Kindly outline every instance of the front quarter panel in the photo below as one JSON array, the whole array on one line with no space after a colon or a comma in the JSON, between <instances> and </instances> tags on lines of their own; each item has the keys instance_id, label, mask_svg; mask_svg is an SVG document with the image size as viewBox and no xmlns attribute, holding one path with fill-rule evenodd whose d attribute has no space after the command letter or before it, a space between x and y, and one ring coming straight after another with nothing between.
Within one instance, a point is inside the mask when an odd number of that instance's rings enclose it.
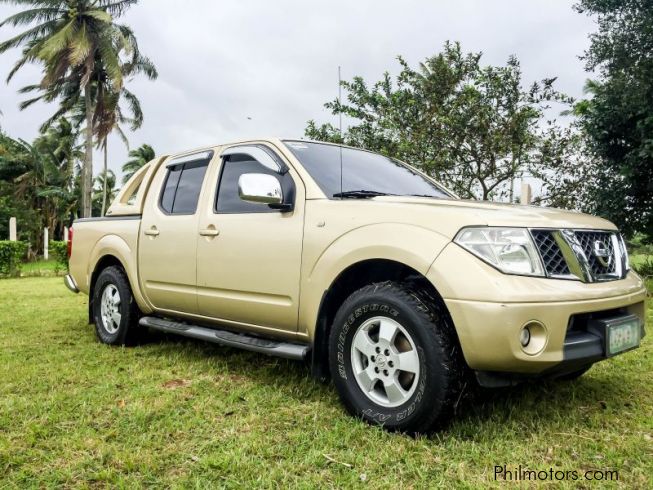
<instances>
[{"instance_id":1,"label":"front quarter panel","mask_svg":"<svg viewBox=\"0 0 653 490\"><path fill-rule=\"evenodd\" d=\"M450 239L426 228L401 222L389 222L365 223L363 217L352 209L346 210L347 204L337 204L342 207L340 217L327 218L328 212L311 212L310 207L316 203L308 203L306 220L302 269L302 282L299 321L299 333L304 333L313 338L320 305L323 296L341 273L354 264L371 259L384 259L398 262L410 267L423 274L427 272L440 251L449 243ZM342 219L346 214L350 219Z\"/></svg>"}]
</instances>

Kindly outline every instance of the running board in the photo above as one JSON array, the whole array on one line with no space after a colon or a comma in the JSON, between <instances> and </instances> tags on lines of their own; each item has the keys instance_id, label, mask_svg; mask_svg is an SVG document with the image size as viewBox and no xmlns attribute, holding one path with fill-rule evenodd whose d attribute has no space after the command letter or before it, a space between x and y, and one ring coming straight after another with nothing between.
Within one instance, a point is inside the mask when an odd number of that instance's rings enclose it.
<instances>
[{"instance_id":1,"label":"running board","mask_svg":"<svg viewBox=\"0 0 653 490\"><path fill-rule=\"evenodd\" d=\"M301 360L305 359L310 349L309 345L284 342L260 338L228 331L209 328L153 317L147 317L140 318L139 325L168 333L176 334L222 345L294 360Z\"/></svg>"}]
</instances>

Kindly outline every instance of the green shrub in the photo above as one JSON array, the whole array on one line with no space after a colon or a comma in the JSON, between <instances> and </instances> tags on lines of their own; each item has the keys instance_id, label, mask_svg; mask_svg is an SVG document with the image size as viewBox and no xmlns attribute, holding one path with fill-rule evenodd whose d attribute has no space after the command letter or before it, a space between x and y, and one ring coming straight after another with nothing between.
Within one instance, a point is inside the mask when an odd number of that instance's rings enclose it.
<instances>
[{"instance_id":1,"label":"green shrub","mask_svg":"<svg viewBox=\"0 0 653 490\"><path fill-rule=\"evenodd\" d=\"M59 272L59 270L68 270L67 242L63 241L49 241L49 252L52 258L56 260L55 273Z\"/></svg>"},{"instance_id":2,"label":"green shrub","mask_svg":"<svg viewBox=\"0 0 653 490\"><path fill-rule=\"evenodd\" d=\"M653 295L653 256L647 256L642 260L632 264L632 268L643 278L645 283L648 290L649 295Z\"/></svg>"},{"instance_id":3,"label":"green shrub","mask_svg":"<svg viewBox=\"0 0 653 490\"><path fill-rule=\"evenodd\" d=\"M647 277L653 277L653 256L646 257L642 262L637 264L633 264L633 268L640 276Z\"/></svg>"},{"instance_id":4,"label":"green shrub","mask_svg":"<svg viewBox=\"0 0 653 490\"><path fill-rule=\"evenodd\" d=\"M627 240L627 244L630 255L653 255L653 247L652 238L646 235L639 233Z\"/></svg>"},{"instance_id":5,"label":"green shrub","mask_svg":"<svg viewBox=\"0 0 653 490\"><path fill-rule=\"evenodd\" d=\"M5 241L0 241L0 276L18 276L20 273L21 265L26 253L27 248L27 244L23 242Z\"/></svg>"}]
</instances>

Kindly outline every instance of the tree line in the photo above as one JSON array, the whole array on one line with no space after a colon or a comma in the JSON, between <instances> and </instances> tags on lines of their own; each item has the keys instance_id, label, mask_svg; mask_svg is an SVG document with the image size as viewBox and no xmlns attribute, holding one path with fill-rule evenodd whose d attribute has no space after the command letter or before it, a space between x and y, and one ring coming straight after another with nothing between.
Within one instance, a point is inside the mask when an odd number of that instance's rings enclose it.
<instances>
[{"instance_id":1,"label":"tree line","mask_svg":"<svg viewBox=\"0 0 653 490\"><path fill-rule=\"evenodd\" d=\"M333 114L346 116L351 122L343 133L331 124L318 125L311 120L306 129L306 136L314 139L340 142L377 151L415 164L464 198L515 202L515 181L526 176L536 176L542 183L538 203L573 209L582 206L582 195L577 191L585 182L585 174L592 162L577 153L581 142L573 129L546 118L548 114L569 106L571 99L553 88L555 79L546 79L523 88L520 64L515 57L510 57L505 66L482 66L480 53L464 53L459 43L447 42L440 53L425 60L415 69L399 57L400 72L394 78L387 72L380 81L370 84L360 77L341 83L347 95L347 101L335 100L326 104Z\"/></svg>"},{"instance_id":2,"label":"tree line","mask_svg":"<svg viewBox=\"0 0 653 490\"><path fill-rule=\"evenodd\" d=\"M83 146L73 124L66 117L60 117L45 131L32 142L11 138L0 132L0 238L4 239L9 236L8 223L10 217L17 217L19 238L35 246L34 253L41 251L44 226L49 228L50 236L55 239L62 239L63 228L81 215ZM102 216L117 192L119 183L113 172L106 169L94 178L91 201L92 216ZM155 157L154 149L146 144L129 151L130 158L122 167L124 184L137 170Z\"/></svg>"},{"instance_id":3,"label":"tree line","mask_svg":"<svg viewBox=\"0 0 653 490\"><path fill-rule=\"evenodd\" d=\"M440 53L426 59L415 68L399 57L399 73L395 77L386 72L380 80L371 83L360 76L340 83L347 97L324 104L334 116L344 117L348 124L344 130L331 124L309 121L304 133L308 138L347 144L375 151L410 162L445 184L464 198L515 202L515 182L525 177L535 178L540 187L534 203L588 212L612 219L629 237L640 233L649 243L653 238L653 0L581 0L574 8L579 13L596 17L599 31L590 35L590 47L581 57L593 78L585 86L586 98L576 101L555 89L556 78L548 78L524 87L520 65L516 57L510 57L504 66L483 66L480 53L464 53L459 43L447 42Z\"/></svg>"},{"instance_id":4,"label":"tree line","mask_svg":"<svg viewBox=\"0 0 653 490\"><path fill-rule=\"evenodd\" d=\"M0 0L0 2L25 6L22 10L1 21L0 27L13 27L20 32L0 43L0 54L15 48L20 48L20 56L6 78L8 83L24 65L33 64L41 68L40 79L18 91L27 97L18 105L23 110L40 101L52 103L56 108L51 116L40 126L40 136L30 143L0 134L0 187L2 198L0 202L0 227L6 226L6 215L10 214L21 217L22 228L33 244L35 230L24 230L26 222L37 229L42 225L56 231L72 218L104 214L115 190L115 176L108 168L107 139L114 132L128 145L126 130L135 130L143 124L143 115L138 98L127 88L127 81L142 74L153 81L158 76L155 66L139 49L135 34L129 26L119 23L119 19L137 0ZM93 177L93 148L104 150L104 168L100 175ZM133 152L135 160L143 152L142 148Z\"/></svg>"}]
</instances>

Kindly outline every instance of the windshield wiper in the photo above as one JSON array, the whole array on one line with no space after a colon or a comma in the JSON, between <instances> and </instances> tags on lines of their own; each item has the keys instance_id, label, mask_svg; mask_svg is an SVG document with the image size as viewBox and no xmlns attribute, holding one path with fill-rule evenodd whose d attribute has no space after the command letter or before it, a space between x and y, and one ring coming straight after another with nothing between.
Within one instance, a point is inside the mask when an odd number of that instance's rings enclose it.
<instances>
[{"instance_id":1,"label":"windshield wiper","mask_svg":"<svg viewBox=\"0 0 653 490\"><path fill-rule=\"evenodd\" d=\"M333 198L358 198L360 199L365 198L369 198L381 196L395 195L387 193L375 191L365 190L353 190L351 191L346 191L338 193L333 194Z\"/></svg>"},{"instance_id":2,"label":"windshield wiper","mask_svg":"<svg viewBox=\"0 0 653 490\"><path fill-rule=\"evenodd\" d=\"M440 196L425 194L405 194L405 196L412 197L422 197L429 198L440 199L447 198L444 196Z\"/></svg>"}]
</instances>

